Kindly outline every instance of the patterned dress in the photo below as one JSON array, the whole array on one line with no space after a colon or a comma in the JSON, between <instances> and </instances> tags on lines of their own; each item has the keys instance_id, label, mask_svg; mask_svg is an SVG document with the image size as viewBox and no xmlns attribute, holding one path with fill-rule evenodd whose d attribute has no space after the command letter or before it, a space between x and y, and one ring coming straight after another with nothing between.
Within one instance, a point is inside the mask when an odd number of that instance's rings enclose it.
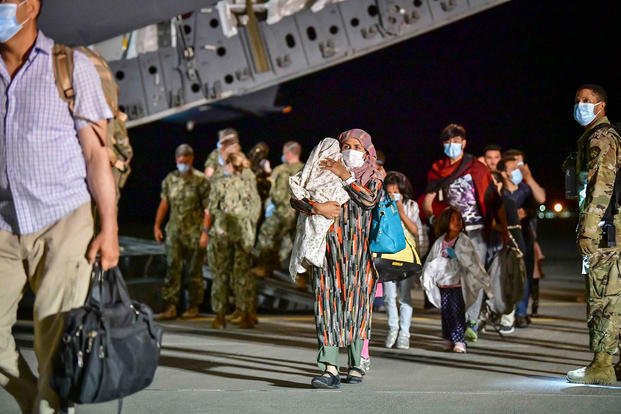
<instances>
[{"instance_id":1,"label":"patterned dress","mask_svg":"<svg viewBox=\"0 0 621 414\"><path fill-rule=\"evenodd\" d=\"M382 181L373 177L364 187L356 181L344 187L349 194L350 200L341 206L340 215L327 233L326 254L323 267L312 267L312 279L315 298L315 318L319 346L331 346L346 347L355 341L369 338L376 277L368 242L371 220L371 210L377 203L381 195ZM300 212L310 214L314 201L306 199L301 200L291 199L291 205Z\"/></svg>"}]
</instances>

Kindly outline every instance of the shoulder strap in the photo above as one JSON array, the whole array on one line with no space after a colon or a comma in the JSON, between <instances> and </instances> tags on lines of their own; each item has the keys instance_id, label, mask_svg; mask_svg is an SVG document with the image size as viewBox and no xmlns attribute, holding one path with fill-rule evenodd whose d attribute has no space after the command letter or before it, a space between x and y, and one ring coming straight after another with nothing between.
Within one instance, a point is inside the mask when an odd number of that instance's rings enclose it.
<instances>
[{"instance_id":1,"label":"shoulder strap","mask_svg":"<svg viewBox=\"0 0 621 414\"><path fill-rule=\"evenodd\" d=\"M427 187L425 192L428 193L436 192L440 189L448 187L448 186L465 172L472 164L474 157L470 154L464 154L460 163L453 173L446 177L429 183Z\"/></svg>"},{"instance_id":2,"label":"shoulder strap","mask_svg":"<svg viewBox=\"0 0 621 414\"><path fill-rule=\"evenodd\" d=\"M73 87L73 70L74 64L73 49L63 44L54 44L52 55L53 61L53 68L57 87L60 97L68 104L70 112L73 114L75 106L75 91Z\"/></svg>"}]
</instances>

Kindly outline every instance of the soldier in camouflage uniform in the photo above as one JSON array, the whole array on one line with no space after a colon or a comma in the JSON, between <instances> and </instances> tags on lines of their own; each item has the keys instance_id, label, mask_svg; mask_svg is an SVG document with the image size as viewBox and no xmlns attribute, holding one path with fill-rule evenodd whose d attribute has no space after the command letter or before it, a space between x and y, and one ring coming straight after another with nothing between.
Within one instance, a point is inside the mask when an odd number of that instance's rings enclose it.
<instances>
[{"instance_id":1,"label":"soldier in camouflage uniform","mask_svg":"<svg viewBox=\"0 0 621 414\"><path fill-rule=\"evenodd\" d=\"M214 328L221 329L226 326L225 314L228 306L228 299L231 293L235 298L235 305L240 314L239 325L243 328L253 328L255 323L253 315L256 315L256 279L249 274L251 263L251 252L255 238L256 225L261 209L261 204L253 174L249 168L249 162L240 151L228 155L222 174L213 179L208 200L208 216L209 240L207 248L208 262L213 275L211 296L212 307L217 316L212 323Z\"/></svg>"},{"instance_id":2,"label":"soldier in camouflage uniform","mask_svg":"<svg viewBox=\"0 0 621 414\"><path fill-rule=\"evenodd\" d=\"M112 132L107 134L109 142L107 146L108 147L109 157L115 183L117 205L120 198L120 190L124 187L128 177L131 172L130 164L133 156L133 149L130 143L126 126L123 122L112 122L108 125ZM122 113L116 116L127 117Z\"/></svg>"},{"instance_id":3,"label":"soldier in camouflage uniform","mask_svg":"<svg viewBox=\"0 0 621 414\"><path fill-rule=\"evenodd\" d=\"M269 274L276 268L280 268L282 263L289 255L292 249L292 234L295 230L297 213L290 205L289 178L301 170L304 165L300 160L301 152L301 145L294 141L288 141L283 147L282 164L274 168L270 177L272 183L264 214L265 218L261 225L253 253L257 263L256 267L252 269L253 273L258 276L263 277Z\"/></svg>"},{"instance_id":4,"label":"soldier in camouflage uniform","mask_svg":"<svg viewBox=\"0 0 621 414\"><path fill-rule=\"evenodd\" d=\"M193 156L193 150L189 145L183 144L176 148L175 156L178 169L168 174L162 183L161 200L156 215L154 227L154 239L161 242L164 238L161 229L162 222L168 213L169 218L166 227L166 247L167 273L165 283L162 289L162 298L167 304L164 311L155 317L159 320L172 319L176 317L182 281L183 269L185 264L190 278L189 295L189 307L181 316L185 318L192 318L198 315L198 307L202 303L204 294L204 283L202 277L202 268L207 242L206 224L207 218L205 211L207 204L209 188L208 182L203 173L192 168Z\"/></svg>"},{"instance_id":5,"label":"soldier in camouflage uniform","mask_svg":"<svg viewBox=\"0 0 621 414\"><path fill-rule=\"evenodd\" d=\"M619 325L621 321L621 277L620 273L621 257L621 214L616 210L610 224L603 235L601 223L612 198L616 173L621 166L621 138L611 126L606 114L607 96L605 91L600 85L582 85L576 92L574 115L577 122L585 127L585 131L578 141L578 153L576 171L586 173L586 184L584 199L580 201L580 217L577 232L577 240L580 252L585 256L586 268L587 322L589 330L590 348L594 353L593 361L587 366L568 372L567 377L569 382L591 384L611 384L617 379L612 361L613 355L618 352L619 340Z\"/></svg>"},{"instance_id":6,"label":"soldier in camouflage uniform","mask_svg":"<svg viewBox=\"0 0 621 414\"><path fill-rule=\"evenodd\" d=\"M238 133L235 129L229 128L218 131L218 139L217 148L212 151L208 156L205 162L204 167L205 176L210 180L221 175L223 170L222 169L225 163L225 160L230 152L237 152L241 150Z\"/></svg>"}]
</instances>

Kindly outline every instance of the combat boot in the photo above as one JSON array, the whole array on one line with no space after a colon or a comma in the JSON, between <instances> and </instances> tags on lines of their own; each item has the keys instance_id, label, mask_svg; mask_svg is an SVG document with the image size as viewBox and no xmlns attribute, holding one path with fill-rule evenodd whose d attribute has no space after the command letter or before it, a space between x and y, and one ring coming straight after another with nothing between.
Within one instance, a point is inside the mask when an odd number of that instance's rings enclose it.
<instances>
[{"instance_id":1,"label":"combat boot","mask_svg":"<svg viewBox=\"0 0 621 414\"><path fill-rule=\"evenodd\" d=\"M241 312L239 309L235 309L232 313L226 315L225 317L227 321L231 321L241 318Z\"/></svg>"},{"instance_id":2,"label":"combat boot","mask_svg":"<svg viewBox=\"0 0 621 414\"><path fill-rule=\"evenodd\" d=\"M572 383L589 384L610 385L616 381L615 370L612 364L612 355L604 352L596 352L592 361L588 366L567 372L567 380Z\"/></svg>"},{"instance_id":3,"label":"combat boot","mask_svg":"<svg viewBox=\"0 0 621 414\"><path fill-rule=\"evenodd\" d=\"M194 318L198 316L199 314L199 310L197 306L195 306L188 308L186 311L182 313L181 318L188 319Z\"/></svg>"},{"instance_id":4,"label":"combat boot","mask_svg":"<svg viewBox=\"0 0 621 414\"><path fill-rule=\"evenodd\" d=\"M226 326L225 312L218 312L215 317L212 323L212 328L217 329L224 329Z\"/></svg>"},{"instance_id":5,"label":"combat boot","mask_svg":"<svg viewBox=\"0 0 621 414\"><path fill-rule=\"evenodd\" d=\"M241 320L239 323L239 327L243 329L251 329L255 327L254 317L250 314L252 313L246 311L246 312L243 313Z\"/></svg>"},{"instance_id":6,"label":"combat boot","mask_svg":"<svg viewBox=\"0 0 621 414\"><path fill-rule=\"evenodd\" d=\"M157 321L162 321L175 319L177 317L177 313L176 306L173 304L169 304L163 312L154 315L154 319Z\"/></svg>"}]
</instances>

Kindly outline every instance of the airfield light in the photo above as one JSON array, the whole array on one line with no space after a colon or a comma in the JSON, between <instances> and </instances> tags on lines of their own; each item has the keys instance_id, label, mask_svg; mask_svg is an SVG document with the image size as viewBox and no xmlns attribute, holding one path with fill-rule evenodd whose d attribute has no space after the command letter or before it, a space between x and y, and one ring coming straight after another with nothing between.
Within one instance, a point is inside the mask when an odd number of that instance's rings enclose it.
<instances>
[{"instance_id":1,"label":"airfield light","mask_svg":"<svg viewBox=\"0 0 621 414\"><path fill-rule=\"evenodd\" d=\"M293 109L291 105L289 105L285 106L282 110L283 115L284 114L288 114L292 112Z\"/></svg>"},{"instance_id":2,"label":"airfield light","mask_svg":"<svg viewBox=\"0 0 621 414\"><path fill-rule=\"evenodd\" d=\"M563 209L563 205L560 203L555 203L553 207L553 208L556 213L560 213Z\"/></svg>"}]
</instances>

